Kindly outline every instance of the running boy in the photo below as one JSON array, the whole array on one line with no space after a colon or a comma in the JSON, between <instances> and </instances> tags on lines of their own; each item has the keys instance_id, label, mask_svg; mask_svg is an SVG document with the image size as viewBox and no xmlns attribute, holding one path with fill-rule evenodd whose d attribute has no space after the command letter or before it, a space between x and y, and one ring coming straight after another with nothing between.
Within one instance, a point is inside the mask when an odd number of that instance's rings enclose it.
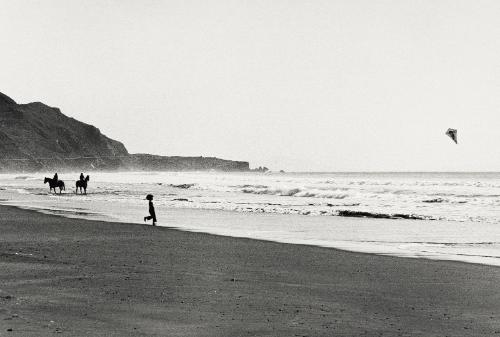
<instances>
[{"instance_id":1,"label":"running boy","mask_svg":"<svg viewBox=\"0 0 500 337\"><path fill-rule=\"evenodd\" d=\"M155 212L154 206L152 201L153 199L153 195L149 194L146 196L146 200L149 200L149 216L144 217L144 222L145 222L152 219L153 221L152 225L155 226L157 221L156 217Z\"/></svg>"}]
</instances>

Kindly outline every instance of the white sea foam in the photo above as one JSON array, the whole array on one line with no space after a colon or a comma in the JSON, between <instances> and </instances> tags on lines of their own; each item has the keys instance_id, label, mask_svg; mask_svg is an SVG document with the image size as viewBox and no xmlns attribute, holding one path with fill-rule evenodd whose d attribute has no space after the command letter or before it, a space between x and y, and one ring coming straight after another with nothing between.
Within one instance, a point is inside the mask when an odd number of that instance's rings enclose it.
<instances>
[{"instance_id":1,"label":"white sea foam","mask_svg":"<svg viewBox=\"0 0 500 337\"><path fill-rule=\"evenodd\" d=\"M500 258L500 174L423 174L419 173L347 174L287 174L227 173L167 173L149 172L106 173L90 172L89 195L74 195L74 180L79 174L60 174L60 179L66 180L67 191L61 195L48 194L48 186L43 184L43 177L51 174L23 175L0 175L0 199L5 203L32 208L48 213L74 217L115 221L138 222L144 215L146 193L155 194L155 204L160 221L168 214L168 224L190 230L295 243L302 243L360 251L403 256L458 260L499 265ZM367 221L363 219L337 217L339 213L348 216L358 216L438 219L442 221L398 220L379 219ZM198 213L195 221L186 224L185 218L189 218ZM214 219L212 211L231 211L218 213ZM211 219L204 219L208 211Z\"/></svg>"}]
</instances>

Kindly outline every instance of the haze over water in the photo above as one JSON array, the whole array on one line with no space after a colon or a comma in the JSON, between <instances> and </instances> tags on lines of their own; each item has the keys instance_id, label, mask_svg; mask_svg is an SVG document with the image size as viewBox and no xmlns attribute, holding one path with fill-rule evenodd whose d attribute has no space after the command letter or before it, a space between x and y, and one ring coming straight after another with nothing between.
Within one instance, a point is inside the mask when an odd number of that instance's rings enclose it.
<instances>
[{"instance_id":1,"label":"haze over water","mask_svg":"<svg viewBox=\"0 0 500 337\"><path fill-rule=\"evenodd\" d=\"M280 174L193 172L189 173L153 172L90 173L89 194L84 196L74 194L74 180L79 174L60 174L60 179L66 181L67 191L61 195L49 195L47 186L43 184L43 174L0 175L2 203L32 208L45 212L67 216L110 221L141 222L147 212L146 193L153 193L160 225L224 235L333 247L357 251L404 256L455 260L500 265L500 173L292 173ZM408 216L427 220L375 219L346 218L338 216L339 211L365 212L368 216L378 214Z\"/></svg>"}]
</instances>

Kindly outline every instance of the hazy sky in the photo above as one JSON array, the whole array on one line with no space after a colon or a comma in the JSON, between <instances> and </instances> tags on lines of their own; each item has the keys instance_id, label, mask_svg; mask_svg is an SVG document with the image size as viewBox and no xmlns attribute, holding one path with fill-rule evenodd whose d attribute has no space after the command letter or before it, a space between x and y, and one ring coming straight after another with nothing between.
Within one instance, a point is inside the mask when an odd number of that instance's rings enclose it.
<instances>
[{"instance_id":1,"label":"hazy sky","mask_svg":"<svg viewBox=\"0 0 500 337\"><path fill-rule=\"evenodd\" d=\"M146 152L165 155L200 155L250 161L252 167L264 165L273 169L326 171L405 170L500 170L500 1L335 0L319 1L270 0L130 1L49 1L0 0L0 90L20 103L39 101L58 107L67 115L97 126L103 133L124 143L130 152ZM455 145L443 134L449 126L459 129L459 144Z\"/></svg>"}]
</instances>

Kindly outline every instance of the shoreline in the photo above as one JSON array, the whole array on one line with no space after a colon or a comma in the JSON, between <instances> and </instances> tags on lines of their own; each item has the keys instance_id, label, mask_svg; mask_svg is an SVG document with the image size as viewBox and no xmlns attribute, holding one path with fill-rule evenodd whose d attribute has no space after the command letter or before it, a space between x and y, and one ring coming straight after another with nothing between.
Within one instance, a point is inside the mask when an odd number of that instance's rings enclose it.
<instances>
[{"instance_id":1,"label":"shoreline","mask_svg":"<svg viewBox=\"0 0 500 337\"><path fill-rule=\"evenodd\" d=\"M449 222L448 226L463 226L464 223L450 221L436 220L394 219L357 217L329 216L306 216L294 214L242 212L219 209L210 209L178 207L164 209L158 226L177 230L195 233L203 233L234 238L243 238L270 242L336 249L348 252L417 259L427 259L437 261L452 261L489 266L500 267L500 260L498 256L465 254L465 253L448 254L428 251L426 256L419 251L412 252L398 247L400 245L411 243L424 243L422 242L402 242L394 241L392 248L387 241L385 246L377 246L376 240L371 243L367 241L346 241L341 239L337 241L323 240L309 237L305 239L287 238L285 232L273 237L258 231L250 234L245 228L252 228L254 223L267 223L266 228L271 228L277 223L298 224L309 224L305 227L328 223L327 226L336 230L335 226L342 225L366 227L366 224L383 226L385 224L391 224L409 228L426 224L432 226L437 223ZM0 201L0 206L14 207L43 214L73 219L111 223L144 224L140 221L132 222L113 217L103 218L101 213L93 213L82 208L75 210L68 210L53 208L41 208L8 202ZM218 223L228 223L235 221L240 225L238 229L226 230L219 228ZM135 218L142 218L137 213ZM241 231L243 222L245 230ZM426 232L427 227L421 229ZM204 226L199 226L202 221Z\"/></svg>"},{"instance_id":2,"label":"shoreline","mask_svg":"<svg viewBox=\"0 0 500 337\"><path fill-rule=\"evenodd\" d=\"M228 235L187 229L173 225L163 225L161 222L153 227L190 233L212 235L218 237L226 237L236 239L243 239L282 244L297 245L315 248L320 248L336 250L342 252L373 255L391 257L406 259L421 259L434 261L463 263L477 265L500 268L498 265L476 262L471 262L459 260L431 258L428 257L404 256L395 255L387 253L379 253L345 249L341 248L310 243L304 243L280 241L270 239ZM54 209L42 208L35 208L28 206L9 204L5 204L0 201L0 209L3 207L10 207L25 211L38 213L44 215L59 217L70 220L78 220L102 223L117 224L135 225L139 226L152 227L151 225L138 220L137 222L126 222L119 219L110 220L86 218L82 215L72 215L74 211L66 211ZM206 213L203 215L210 215L211 213L227 215L224 217L258 217L262 216L267 217L302 217L302 215L296 214L262 213L238 212L228 210L189 208L174 208L169 210L179 216L178 212L185 213ZM335 217L339 221L354 222L359 221L363 222L384 221L402 221L406 222L421 221L430 221L434 222L442 220L421 220L399 219L385 219L357 217Z\"/></svg>"},{"instance_id":3,"label":"shoreline","mask_svg":"<svg viewBox=\"0 0 500 337\"><path fill-rule=\"evenodd\" d=\"M499 268L459 262L404 258L352 252L313 246L287 244L182 231L163 227L81 220L42 214L9 206L0 206L0 262L3 271L0 275L0 333L15 336L43 336L58 332L68 336L338 336L382 335L387 336L488 336L500 333Z\"/></svg>"}]
</instances>

